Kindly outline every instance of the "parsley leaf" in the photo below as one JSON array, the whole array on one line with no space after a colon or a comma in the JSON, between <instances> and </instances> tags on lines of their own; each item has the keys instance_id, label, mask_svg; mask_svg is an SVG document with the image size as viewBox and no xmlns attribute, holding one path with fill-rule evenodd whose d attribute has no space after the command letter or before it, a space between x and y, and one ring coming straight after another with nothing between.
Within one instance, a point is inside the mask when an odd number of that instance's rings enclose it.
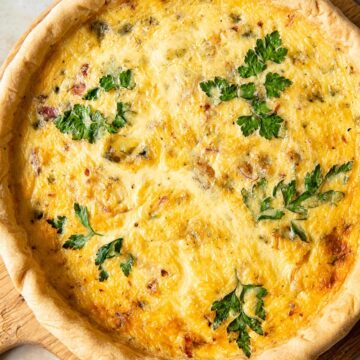
<instances>
[{"instance_id":1,"label":"parsley leaf","mask_svg":"<svg viewBox=\"0 0 360 360\"><path fill-rule=\"evenodd\" d=\"M323 180L323 179L320 166L318 163L312 173L307 173L305 177L305 190L310 193L313 194L319 189L322 184Z\"/></svg>"},{"instance_id":2,"label":"parsley leaf","mask_svg":"<svg viewBox=\"0 0 360 360\"><path fill-rule=\"evenodd\" d=\"M349 162L339 165L335 165L331 167L331 168L326 175L325 178L328 179L332 177L341 173L345 173L350 171L351 169L352 171L353 161L349 161Z\"/></svg>"},{"instance_id":3,"label":"parsley leaf","mask_svg":"<svg viewBox=\"0 0 360 360\"><path fill-rule=\"evenodd\" d=\"M247 53L245 57L245 65L241 66L237 69L241 77L246 78L257 75L264 71L267 67L266 62L268 61L272 61L279 64L279 63L283 62L287 53L287 49L281 47L282 41L280 35L278 31L274 31L273 33L266 35L264 39L257 39L255 49L250 49Z\"/></svg>"},{"instance_id":4,"label":"parsley leaf","mask_svg":"<svg viewBox=\"0 0 360 360\"><path fill-rule=\"evenodd\" d=\"M211 310L217 312L212 326L215 331L228 317L230 313L238 313L240 310L240 301L236 294L237 288L233 291L226 295L223 299L215 301L212 305Z\"/></svg>"},{"instance_id":5,"label":"parsley leaf","mask_svg":"<svg viewBox=\"0 0 360 360\"><path fill-rule=\"evenodd\" d=\"M103 90L107 92L113 89L117 88L116 78L112 75L104 75L100 80L100 85Z\"/></svg>"},{"instance_id":6,"label":"parsley leaf","mask_svg":"<svg viewBox=\"0 0 360 360\"><path fill-rule=\"evenodd\" d=\"M97 265L99 270L99 277L98 279L101 283L109 278L109 273L105 270L106 269L102 266L106 259L110 259L121 255L121 251L123 240L123 238L119 238L107 244L100 247L97 252L95 260L95 265Z\"/></svg>"},{"instance_id":7,"label":"parsley leaf","mask_svg":"<svg viewBox=\"0 0 360 360\"><path fill-rule=\"evenodd\" d=\"M271 72L266 75L265 85L264 83L266 89L267 97L271 98L274 97L279 98L281 94L281 91L283 91L292 84L292 81L276 73L271 73Z\"/></svg>"},{"instance_id":8,"label":"parsley leaf","mask_svg":"<svg viewBox=\"0 0 360 360\"><path fill-rule=\"evenodd\" d=\"M134 82L131 69L130 69L123 71L119 74L120 86L127 89L133 89L135 86L135 82Z\"/></svg>"},{"instance_id":9,"label":"parsley leaf","mask_svg":"<svg viewBox=\"0 0 360 360\"><path fill-rule=\"evenodd\" d=\"M255 52L264 63L267 61L272 61L279 64L284 61L285 57L287 54L287 49L281 47L282 41L280 35L278 31L275 31L270 34L266 35L264 39L258 39L256 42Z\"/></svg>"},{"instance_id":10,"label":"parsley leaf","mask_svg":"<svg viewBox=\"0 0 360 360\"><path fill-rule=\"evenodd\" d=\"M99 276L98 280L101 282L103 282L109 278L109 273L101 266L99 266Z\"/></svg>"},{"instance_id":11,"label":"parsley leaf","mask_svg":"<svg viewBox=\"0 0 360 360\"><path fill-rule=\"evenodd\" d=\"M273 138L277 138L279 135L279 133L283 119L279 116L274 114L272 115L263 117L261 120L259 134L263 137L269 140Z\"/></svg>"},{"instance_id":12,"label":"parsley leaf","mask_svg":"<svg viewBox=\"0 0 360 360\"><path fill-rule=\"evenodd\" d=\"M73 249L77 250L83 248L87 241L91 239L95 235L101 236L103 235L94 231L90 224L88 209L86 207L82 206L75 202L74 207L75 213L81 223L88 231L87 235L79 234L71 235L67 241L63 244L63 248L68 249Z\"/></svg>"},{"instance_id":13,"label":"parsley leaf","mask_svg":"<svg viewBox=\"0 0 360 360\"><path fill-rule=\"evenodd\" d=\"M77 104L70 110L65 112L63 115L58 117L55 121L55 125L62 133L71 134L73 140L79 140L83 139L88 141L90 143L95 143L96 141L104 132L115 133L127 124L127 120L125 114L129 111L130 105L119 102L117 104L117 114L111 125L100 111L91 111L91 108L88 106Z\"/></svg>"},{"instance_id":14,"label":"parsley leaf","mask_svg":"<svg viewBox=\"0 0 360 360\"><path fill-rule=\"evenodd\" d=\"M237 69L239 74L243 78L248 78L252 76L255 76L264 71L267 67L265 63L259 58L254 50L250 49L247 53L244 60L245 64L245 65L241 66Z\"/></svg>"},{"instance_id":15,"label":"parsley leaf","mask_svg":"<svg viewBox=\"0 0 360 360\"><path fill-rule=\"evenodd\" d=\"M298 236L301 240L302 241L307 242L307 237L304 230L295 222L293 221L292 220L290 224L291 232L292 232L294 236Z\"/></svg>"},{"instance_id":16,"label":"parsley leaf","mask_svg":"<svg viewBox=\"0 0 360 360\"><path fill-rule=\"evenodd\" d=\"M275 209L268 209L266 210L261 212L257 218L257 221L266 220L277 220L282 218L285 214L283 211Z\"/></svg>"},{"instance_id":17,"label":"parsley leaf","mask_svg":"<svg viewBox=\"0 0 360 360\"><path fill-rule=\"evenodd\" d=\"M121 248L122 248L123 238L119 238L99 248L97 252L95 261L95 265L101 265L106 261L104 260L108 259L112 258L116 256L120 256Z\"/></svg>"},{"instance_id":18,"label":"parsley leaf","mask_svg":"<svg viewBox=\"0 0 360 360\"><path fill-rule=\"evenodd\" d=\"M58 234L62 234L64 229L64 226L66 222L67 218L64 216L57 216L57 218L47 220L47 223L51 225L54 229L56 229Z\"/></svg>"},{"instance_id":19,"label":"parsley leaf","mask_svg":"<svg viewBox=\"0 0 360 360\"><path fill-rule=\"evenodd\" d=\"M237 120L237 125L239 125L244 136L248 136L255 132L255 131L259 129L260 125L259 119L254 115L249 115L251 116L240 116Z\"/></svg>"},{"instance_id":20,"label":"parsley leaf","mask_svg":"<svg viewBox=\"0 0 360 360\"><path fill-rule=\"evenodd\" d=\"M256 130L260 129L259 134L263 137L269 140L273 138L273 137L277 138L279 135L279 133L283 119L279 116L275 114L271 114L271 109L267 105L266 101L263 101L257 98L254 98L251 104L252 104L253 114L248 116L240 116L237 120L237 124L239 125L244 136L248 136L255 132Z\"/></svg>"},{"instance_id":21,"label":"parsley leaf","mask_svg":"<svg viewBox=\"0 0 360 360\"><path fill-rule=\"evenodd\" d=\"M205 82L201 82L200 85L201 90L205 93L208 97L213 98L214 103L217 104L223 101L228 101L233 99L238 96L238 88L236 84L231 84L224 78L219 77L215 77L213 80L209 80ZM246 91L249 92L249 89Z\"/></svg>"},{"instance_id":22,"label":"parsley leaf","mask_svg":"<svg viewBox=\"0 0 360 360\"><path fill-rule=\"evenodd\" d=\"M260 207L260 211L262 212L266 210L271 209L271 205L272 199L271 197L268 197L266 198L261 202Z\"/></svg>"},{"instance_id":23,"label":"parsley leaf","mask_svg":"<svg viewBox=\"0 0 360 360\"><path fill-rule=\"evenodd\" d=\"M98 99L98 97L100 89L101 88L98 87L91 89L84 95L83 99L86 100L94 100Z\"/></svg>"},{"instance_id":24,"label":"parsley leaf","mask_svg":"<svg viewBox=\"0 0 360 360\"><path fill-rule=\"evenodd\" d=\"M117 76L110 74L108 74L104 76L100 79L100 86L104 91L108 92L114 89L116 89L125 88L130 90L134 88L135 87L135 83L133 78L132 71L133 70L129 69L119 73L119 75Z\"/></svg>"},{"instance_id":25,"label":"parsley leaf","mask_svg":"<svg viewBox=\"0 0 360 360\"><path fill-rule=\"evenodd\" d=\"M129 253L126 262L120 264L120 266L125 276L128 277L131 271L132 267L134 264L135 258L130 254Z\"/></svg>"},{"instance_id":26,"label":"parsley leaf","mask_svg":"<svg viewBox=\"0 0 360 360\"><path fill-rule=\"evenodd\" d=\"M252 82L249 83L240 85L240 92L239 96L245 99L250 100L254 99L254 95L256 91L256 87L254 83Z\"/></svg>"},{"instance_id":27,"label":"parsley leaf","mask_svg":"<svg viewBox=\"0 0 360 360\"><path fill-rule=\"evenodd\" d=\"M117 112L114 120L111 125L115 130L115 132L119 129L124 127L127 123L128 121L126 117L126 113L130 110L130 105L125 103L119 102L117 104Z\"/></svg>"}]
</instances>

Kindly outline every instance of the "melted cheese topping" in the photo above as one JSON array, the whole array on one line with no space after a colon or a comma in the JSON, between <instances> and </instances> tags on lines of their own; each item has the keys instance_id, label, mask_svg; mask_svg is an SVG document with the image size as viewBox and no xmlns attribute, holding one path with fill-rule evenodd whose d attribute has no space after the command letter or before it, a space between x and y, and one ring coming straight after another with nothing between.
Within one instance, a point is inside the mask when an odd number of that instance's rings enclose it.
<instances>
[{"instance_id":1,"label":"melted cheese topping","mask_svg":"<svg viewBox=\"0 0 360 360\"><path fill-rule=\"evenodd\" d=\"M359 79L340 48L324 38L319 29L291 10L270 5L268 1L227 0L223 1L169 1L150 0L145 2L130 2L107 10L98 17L110 26L103 39L99 40L87 24L77 30L55 49L33 82L33 87L19 114L20 124L13 146L13 191L19 203L19 220L27 230L34 255L43 268L50 282L69 303L114 337L150 353L173 358L191 356L201 359L229 358L243 354L234 342L230 342L224 325L214 331L209 324L214 319L211 304L235 288L234 268L243 283L261 284L270 292L265 298L266 320L263 324L265 337L250 331L253 354L286 341L307 325L335 294L351 268L357 247L356 240L351 235L356 220L348 211L351 193L356 185L353 172L348 183L334 179L331 188L347 193L337 207L327 204L311 210L309 218L301 223L312 241L289 240L283 233L294 214L287 213L281 221L254 221L241 196L241 188L250 189L258 178L267 177L271 189L281 178L287 181L296 178L300 187L306 174L319 162L325 172L333 165L356 159L356 118L360 113L358 109ZM285 120L286 130L282 138L269 141L255 134L245 138L235 122L238 116L250 113L248 102L238 99L215 106L199 88L199 82L221 76L239 84L244 82L235 71L257 39L277 29L290 53L282 64L269 63L267 71L254 78L257 85L262 84L268 71L279 72L294 82L280 97L269 102ZM46 106L62 113L75 103L86 103L113 119L117 101L130 102L134 112L129 115L130 123L114 135L106 134L94 144L73 140L40 115L38 110ZM97 248L119 237L124 237L123 253L132 253L137 259L129 277L125 277L119 266L119 258L107 259L105 266L110 276L106 282L98 282L98 270L94 263ZM123 68L133 69L136 88L102 93L96 101L82 101L82 90L97 87L100 77ZM82 250L64 250L61 246L71 234L86 233L72 211L75 201L88 208L93 228L105 236L94 236ZM67 216L64 233L60 235L45 221L58 216ZM104 157L110 146L117 151L119 162L110 161ZM43 211L43 217L34 218L34 211Z\"/></svg>"}]
</instances>

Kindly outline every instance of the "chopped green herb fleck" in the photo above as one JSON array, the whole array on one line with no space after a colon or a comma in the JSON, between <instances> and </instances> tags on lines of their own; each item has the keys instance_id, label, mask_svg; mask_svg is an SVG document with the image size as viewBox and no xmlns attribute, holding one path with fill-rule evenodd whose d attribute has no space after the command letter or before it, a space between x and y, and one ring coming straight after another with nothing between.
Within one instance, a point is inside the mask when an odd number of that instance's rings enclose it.
<instances>
[{"instance_id":1,"label":"chopped green herb fleck","mask_svg":"<svg viewBox=\"0 0 360 360\"><path fill-rule=\"evenodd\" d=\"M48 223L55 229L56 229L58 234L62 234L64 229L64 226L66 222L67 218L64 216L57 216L57 218L47 220L47 224Z\"/></svg>"},{"instance_id":2,"label":"chopped green herb fleck","mask_svg":"<svg viewBox=\"0 0 360 360\"><path fill-rule=\"evenodd\" d=\"M91 89L84 95L83 99L86 100L97 100L99 95L100 88L98 87Z\"/></svg>"},{"instance_id":3,"label":"chopped green herb fleck","mask_svg":"<svg viewBox=\"0 0 360 360\"><path fill-rule=\"evenodd\" d=\"M128 277L131 271L132 267L134 264L135 258L130 254L128 254L126 262L120 264L120 266L125 276Z\"/></svg>"}]
</instances>

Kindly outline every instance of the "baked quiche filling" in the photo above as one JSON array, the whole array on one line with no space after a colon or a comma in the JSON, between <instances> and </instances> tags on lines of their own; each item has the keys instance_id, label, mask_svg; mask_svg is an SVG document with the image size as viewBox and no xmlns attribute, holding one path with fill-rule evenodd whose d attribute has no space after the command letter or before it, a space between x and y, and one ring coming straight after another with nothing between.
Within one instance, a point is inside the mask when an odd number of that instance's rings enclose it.
<instances>
[{"instance_id":1,"label":"baked quiche filling","mask_svg":"<svg viewBox=\"0 0 360 360\"><path fill-rule=\"evenodd\" d=\"M353 231L358 221L351 211L353 192L357 185L356 134L360 119L359 98L359 75L345 56L345 52L298 12L262 0L150 1L131 1L108 5L102 13L68 35L52 52L36 76L17 115L17 131L12 146L12 191L17 200L18 221L26 229L33 254L52 285L67 302L113 338L152 355L174 358L222 359L248 357L285 342L311 323L313 319L337 293L352 267L357 249L357 239Z\"/></svg>"}]
</instances>

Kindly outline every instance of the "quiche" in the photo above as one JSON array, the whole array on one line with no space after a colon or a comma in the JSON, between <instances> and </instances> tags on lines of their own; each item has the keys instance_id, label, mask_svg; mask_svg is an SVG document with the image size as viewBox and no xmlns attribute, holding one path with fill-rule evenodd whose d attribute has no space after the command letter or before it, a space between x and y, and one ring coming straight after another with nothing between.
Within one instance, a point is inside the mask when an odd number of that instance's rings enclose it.
<instances>
[{"instance_id":1,"label":"quiche","mask_svg":"<svg viewBox=\"0 0 360 360\"><path fill-rule=\"evenodd\" d=\"M1 253L17 289L21 292L40 322L81 359L313 359L344 336L360 315L359 211L360 33L330 3L323 0L149 0L145 1L61 0L31 30L4 72L0 94L0 202Z\"/></svg>"}]
</instances>

